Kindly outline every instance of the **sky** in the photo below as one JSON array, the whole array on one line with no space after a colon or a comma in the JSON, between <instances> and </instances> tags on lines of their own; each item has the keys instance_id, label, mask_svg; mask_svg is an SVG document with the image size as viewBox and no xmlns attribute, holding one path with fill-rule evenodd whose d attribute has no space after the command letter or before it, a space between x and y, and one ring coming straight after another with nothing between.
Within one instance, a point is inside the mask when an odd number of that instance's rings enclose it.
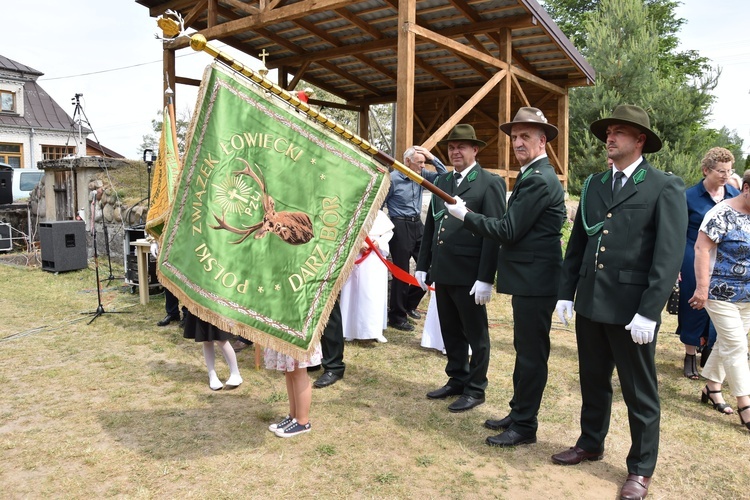
<instances>
[{"instance_id":1,"label":"sky","mask_svg":"<svg viewBox=\"0 0 750 500\"><path fill-rule=\"evenodd\" d=\"M138 158L143 136L152 132L151 122L162 108L162 43L153 36L160 31L146 8L132 0L35 0L6 2L3 8L3 26L0 54L44 73L37 82L71 117L74 113L73 95L81 93L82 116L101 144L129 158ZM747 0L686 0L677 11L677 16L687 20L680 33L681 49L694 49L722 68L710 125L716 128L724 126L736 131L743 140L745 153L750 155L750 33L744 25L750 10ZM184 49L177 52L176 71L178 76L199 79L212 58L206 54ZM173 84L178 112L194 108L197 88ZM258 66L257 60L240 54L220 42L211 42L253 68Z\"/></svg>"}]
</instances>

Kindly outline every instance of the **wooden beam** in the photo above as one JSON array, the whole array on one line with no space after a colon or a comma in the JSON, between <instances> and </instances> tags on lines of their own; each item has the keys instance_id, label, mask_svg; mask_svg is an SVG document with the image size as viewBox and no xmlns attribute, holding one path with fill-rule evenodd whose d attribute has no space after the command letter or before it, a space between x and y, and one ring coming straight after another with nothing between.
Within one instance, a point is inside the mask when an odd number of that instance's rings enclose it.
<instances>
[{"instance_id":1,"label":"wooden beam","mask_svg":"<svg viewBox=\"0 0 750 500\"><path fill-rule=\"evenodd\" d=\"M410 24L407 28L409 31L422 38L430 41L445 48L458 55L462 55L496 68L507 70L508 64L498 60L493 57L447 37L426 29L415 24Z\"/></svg>"},{"instance_id":2,"label":"wooden beam","mask_svg":"<svg viewBox=\"0 0 750 500\"><path fill-rule=\"evenodd\" d=\"M293 79L289 83L289 89L294 89L308 68L309 67L309 63L304 63L294 75Z\"/></svg>"},{"instance_id":3,"label":"wooden beam","mask_svg":"<svg viewBox=\"0 0 750 500\"><path fill-rule=\"evenodd\" d=\"M352 0L304 0L300 2L255 14L207 28L199 31L209 41L219 38L237 35L247 31L254 31L258 28L267 26L284 21L289 21L316 13L333 10L350 5ZM190 41L185 37L181 37L174 41L173 48L177 49L187 47Z\"/></svg>"},{"instance_id":4,"label":"wooden beam","mask_svg":"<svg viewBox=\"0 0 750 500\"><path fill-rule=\"evenodd\" d=\"M415 83L415 59L416 35L408 28L416 21L416 8L417 0L402 0L399 2L398 15L397 58L397 88L395 138L393 146L396 158L413 144L414 89Z\"/></svg>"},{"instance_id":5,"label":"wooden beam","mask_svg":"<svg viewBox=\"0 0 750 500\"><path fill-rule=\"evenodd\" d=\"M335 9L335 12L347 20L352 24L356 26L364 32L367 33L375 39L377 40L383 38L383 36L381 32L354 14L346 8L341 8L339 9Z\"/></svg>"},{"instance_id":6,"label":"wooden beam","mask_svg":"<svg viewBox=\"0 0 750 500\"><path fill-rule=\"evenodd\" d=\"M335 49L318 51L307 53L303 56L296 56L270 61L275 66L283 65L292 66L298 66L305 59L316 60L329 59L356 54L365 54L371 52L381 51L390 48L396 49L397 38L381 38L383 39L357 44L352 44L339 47ZM463 37L468 34L484 33L490 31L496 31L499 27L518 28L531 26L530 16L516 16L501 22L483 22L446 29L439 32L446 37Z\"/></svg>"},{"instance_id":7,"label":"wooden beam","mask_svg":"<svg viewBox=\"0 0 750 500\"><path fill-rule=\"evenodd\" d=\"M484 85L463 105L428 139L424 142L423 146L427 149L432 149L437 143L441 139L471 111L489 92L493 90L501 80L507 76L507 71L503 70L498 72Z\"/></svg>"},{"instance_id":8,"label":"wooden beam","mask_svg":"<svg viewBox=\"0 0 750 500\"><path fill-rule=\"evenodd\" d=\"M217 13L218 4L218 0L208 0L207 17L207 24L209 28L211 28L217 25L218 14Z\"/></svg>"},{"instance_id":9,"label":"wooden beam","mask_svg":"<svg viewBox=\"0 0 750 500\"><path fill-rule=\"evenodd\" d=\"M175 50L165 49L163 51L163 69L162 73L163 83L163 91L166 91L169 86L175 92L173 101L174 109L177 109L176 103L177 101L176 81L175 72L176 71L175 64ZM167 97L164 93L163 98L163 106L167 106Z\"/></svg>"},{"instance_id":10,"label":"wooden beam","mask_svg":"<svg viewBox=\"0 0 750 500\"><path fill-rule=\"evenodd\" d=\"M208 0L202 0L197 2L183 18L184 24L186 27L189 26L196 21L207 8Z\"/></svg>"},{"instance_id":11,"label":"wooden beam","mask_svg":"<svg viewBox=\"0 0 750 500\"><path fill-rule=\"evenodd\" d=\"M174 79L176 84L179 84L199 87L202 82L201 80L197 79L189 78L185 77L175 76Z\"/></svg>"},{"instance_id":12,"label":"wooden beam","mask_svg":"<svg viewBox=\"0 0 750 500\"><path fill-rule=\"evenodd\" d=\"M498 112L497 116L498 124L506 123L511 120L511 88L512 72L507 77L503 79L498 86ZM503 170L506 182L509 180L511 147L509 135L502 133L498 136L497 149L497 164L498 168ZM506 63L510 66L512 59L512 34L510 29L506 28L501 28L497 34L498 50L498 59Z\"/></svg>"},{"instance_id":13,"label":"wooden beam","mask_svg":"<svg viewBox=\"0 0 750 500\"><path fill-rule=\"evenodd\" d=\"M258 14L262 10L266 10L270 8L266 5L263 5L264 1L261 0L261 9L255 7L243 2L239 0L222 0L223 2L240 11L246 14Z\"/></svg>"}]
</instances>

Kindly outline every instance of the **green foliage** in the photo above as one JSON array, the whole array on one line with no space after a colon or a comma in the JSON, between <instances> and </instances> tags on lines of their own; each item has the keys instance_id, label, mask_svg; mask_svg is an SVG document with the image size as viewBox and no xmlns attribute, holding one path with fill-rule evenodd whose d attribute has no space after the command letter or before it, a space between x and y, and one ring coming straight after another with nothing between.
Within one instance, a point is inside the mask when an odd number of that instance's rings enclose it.
<instances>
[{"instance_id":1,"label":"green foliage","mask_svg":"<svg viewBox=\"0 0 750 500\"><path fill-rule=\"evenodd\" d=\"M675 34L684 21L674 17L675 2L668 0L601 0L594 2L570 0L549 0L547 4L552 15L562 15L560 10L569 5L573 8L562 14L563 29L573 29L572 35L577 42L583 36L586 42L581 51L597 72L595 86L572 89L570 93L570 151L569 188L572 193L579 193L585 177L606 168L606 152L603 144L590 133L589 126L593 121L608 116L618 104L635 104L644 108L650 116L652 128L665 144L660 152L650 155L648 159L654 166L682 177L688 186L700 179L700 161L707 150L721 143L732 144L734 151L741 147L741 140L724 130L718 131L707 128L707 121L713 99L711 92L717 84L719 72L711 69L704 58L675 52L678 40ZM575 19L583 21L581 25L575 25Z\"/></svg>"},{"instance_id":2,"label":"green foliage","mask_svg":"<svg viewBox=\"0 0 750 500\"><path fill-rule=\"evenodd\" d=\"M153 119L151 123L153 132L142 136L142 142L138 150L140 155L146 149L151 149L156 153L158 150L163 122L163 110L157 111L157 118ZM176 117L177 145L180 157L184 155L186 148L186 140L192 113L187 107L181 111L176 113Z\"/></svg>"}]
</instances>

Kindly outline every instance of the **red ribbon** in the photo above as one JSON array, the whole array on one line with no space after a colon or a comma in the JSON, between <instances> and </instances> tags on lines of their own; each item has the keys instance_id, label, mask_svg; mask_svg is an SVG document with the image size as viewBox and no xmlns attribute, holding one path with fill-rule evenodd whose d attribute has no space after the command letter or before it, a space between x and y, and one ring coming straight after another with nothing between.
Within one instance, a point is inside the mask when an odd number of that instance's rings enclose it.
<instances>
[{"instance_id":1,"label":"red ribbon","mask_svg":"<svg viewBox=\"0 0 750 500\"><path fill-rule=\"evenodd\" d=\"M415 277L384 258L377 247L375 247L369 236L364 239L369 248L366 249L361 257L355 261L355 264L359 264L370 255L373 251L384 264L395 278L405 283L418 287L420 286ZM434 290L433 286L428 286L428 289Z\"/></svg>"}]
</instances>

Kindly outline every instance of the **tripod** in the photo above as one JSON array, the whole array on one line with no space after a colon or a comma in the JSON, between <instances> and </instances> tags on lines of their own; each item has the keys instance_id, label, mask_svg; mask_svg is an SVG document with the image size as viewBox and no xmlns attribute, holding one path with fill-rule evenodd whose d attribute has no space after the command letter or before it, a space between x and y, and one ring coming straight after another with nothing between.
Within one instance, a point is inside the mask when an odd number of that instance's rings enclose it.
<instances>
[{"instance_id":1,"label":"tripod","mask_svg":"<svg viewBox=\"0 0 750 500\"><path fill-rule=\"evenodd\" d=\"M104 237L105 241L105 250L107 254L108 261L109 275L107 279L107 285L108 287L112 280L124 278L121 276L117 277L113 275L112 269L111 258L107 225L102 219L102 224ZM94 248L96 254L96 241L94 241Z\"/></svg>"},{"instance_id":2,"label":"tripod","mask_svg":"<svg viewBox=\"0 0 750 500\"><path fill-rule=\"evenodd\" d=\"M86 324L90 324L98 317L106 313L102 303L101 292L101 284L99 270L99 265L97 245L97 236L95 220L95 212L96 196L92 194L91 213L91 228L93 239L93 246L95 267L95 271L97 286L97 296L98 304L97 309L93 312L81 314L93 315L92 319ZM119 314L126 313L125 311L109 311L109 313ZM115 279L111 275L111 260L110 263L110 278ZM106 224L104 224L105 237L106 239Z\"/></svg>"}]
</instances>

